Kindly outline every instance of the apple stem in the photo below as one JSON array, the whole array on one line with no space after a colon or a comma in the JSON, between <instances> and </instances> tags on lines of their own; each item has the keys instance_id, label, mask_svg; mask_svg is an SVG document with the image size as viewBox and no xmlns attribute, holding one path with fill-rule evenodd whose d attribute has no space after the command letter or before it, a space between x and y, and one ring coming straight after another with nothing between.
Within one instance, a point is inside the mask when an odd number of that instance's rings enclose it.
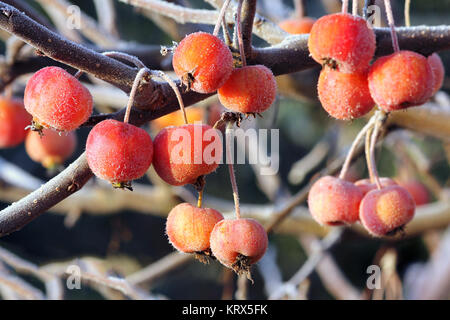
<instances>
[{"instance_id":1,"label":"apple stem","mask_svg":"<svg viewBox=\"0 0 450 320\"><path fill-rule=\"evenodd\" d=\"M83 73L83 71L79 70L74 74L74 77L77 79L79 79Z\"/></svg>"},{"instance_id":2,"label":"apple stem","mask_svg":"<svg viewBox=\"0 0 450 320\"><path fill-rule=\"evenodd\" d=\"M146 67L140 69L136 76L132 86L128 101L124 118L124 122L127 123L129 122L132 106L134 102L135 98L140 82L149 71Z\"/></svg>"},{"instance_id":3,"label":"apple stem","mask_svg":"<svg viewBox=\"0 0 450 320\"><path fill-rule=\"evenodd\" d=\"M225 17L223 17L222 20L222 27L225 44L230 47L231 45L232 47L232 41L231 36L228 29Z\"/></svg>"},{"instance_id":4,"label":"apple stem","mask_svg":"<svg viewBox=\"0 0 450 320\"><path fill-rule=\"evenodd\" d=\"M197 207L200 208L202 207L203 191L203 189L198 192L198 196Z\"/></svg>"},{"instance_id":5,"label":"apple stem","mask_svg":"<svg viewBox=\"0 0 450 320\"><path fill-rule=\"evenodd\" d=\"M138 69L146 68L145 64L137 57L126 53L115 51L106 51L101 53L104 55L112 58L125 60L134 64Z\"/></svg>"},{"instance_id":6,"label":"apple stem","mask_svg":"<svg viewBox=\"0 0 450 320\"><path fill-rule=\"evenodd\" d=\"M305 15L305 10L304 1L302 0L294 0L295 16L295 18L299 18L299 19L304 17Z\"/></svg>"},{"instance_id":7,"label":"apple stem","mask_svg":"<svg viewBox=\"0 0 450 320\"><path fill-rule=\"evenodd\" d=\"M352 0L352 15L357 16L358 14L358 1L360 0Z\"/></svg>"},{"instance_id":8,"label":"apple stem","mask_svg":"<svg viewBox=\"0 0 450 320\"><path fill-rule=\"evenodd\" d=\"M405 18L405 25L406 27L410 27L411 26L410 17L410 12L411 0L405 0L404 14Z\"/></svg>"},{"instance_id":9,"label":"apple stem","mask_svg":"<svg viewBox=\"0 0 450 320\"><path fill-rule=\"evenodd\" d=\"M219 13L218 19L214 28L213 34L214 36L218 36L220 29L221 26L225 16L225 14L231 0L226 0L222 6L222 7Z\"/></svg>"},{"instance_id":10,"label":"apple stem","mask_svg":"<svg viewBox=\"0 0 450 320\"><path fill-rule=\"evenodd\" d=\"M343 0L342 3L342 13L347 13L348 11L348 4L349 0Z\"/></svg>"},{"instance_id":11,"label":"apple stem","mask_svg":"<svg viewBox=\"0 0 450 320\"><path fill-rule=\"evenodd\" d=\"M375 151L376 141L381 127L383 122L386 118L384 113L379 110L374 114L375 122L374 127L369 130L366 135L366 147L365 149L367 164L371 181L371 182L376 184L378 189L381 189L382 187L376 165L375 156Z\"/></svg>"},{"instance_id":12,"label":"apple stem","mask_svg":"<svg viewBox=\"0 0 450 320\"><path fill-rule=\"evenodd\" d=\"M231 121L227 123L226 132L226 148L227 156L226 156L228 164L230 179L232 187L235 207L236 219L240 219L240 212L239 195L233 163L234 159L232 157L231 148L232 144L231 142L232 136L230 132L232 130L233 122Z\"/></svg>"},{"instance_id":13,"label":"apple stem","mask_svg":"<svg viewBox=\"0 0 450 320\"><path fill-rule=\"evenodd\" d=\"M241 14L243 2L243 0L239 0L237 9L236 28L237 37L239 48L240 55L242 63L242 66L245 67L246 65L246 59L244 47L242 32L241 23Z\"/></svg>"},{"instance_id":14,"label":"apple stem","mask_svg":"<svg viewBox=\"0 0 450 320\"><path fill-rule=\"evenodd\" d=\"M371 117L371 118L368 122L361 130L357 135L352 143L346 158L343 165L340 173L339 178L345 180L346 175L350 166L351 162L352 159L357 147L364 138L364 136L367 132L370 129L374 126L375 122L375 117Z\"/></svg>"},{"instance_id":15,"label":"apple stem","mask_svg":"<svg viewBox=\"0 0 450 320\"><path fill-rule=\"evenodd\" d=\"M188 121L185 109L184 102L183 102L181 94L175 82L166 74L162 71L158 70L153 70L152 69L151 74L157 77L161 78L167 82L174 92L177 98L180 108L181 111L183 115L184 123L188 125Z\"/></svg>"},{"instance_id":16,"label":"apple stem","mask_svg":"<svg viewBox=\"0 0 450 320\"><path fill-rule=\"evenodd\" d=\"M397 34L395 30L395 23L393 15L393 13L390 0L384 0L388 22L391 32L392 41L394 52L396 52L400 51Z\"/></svg>"}]
</instances>

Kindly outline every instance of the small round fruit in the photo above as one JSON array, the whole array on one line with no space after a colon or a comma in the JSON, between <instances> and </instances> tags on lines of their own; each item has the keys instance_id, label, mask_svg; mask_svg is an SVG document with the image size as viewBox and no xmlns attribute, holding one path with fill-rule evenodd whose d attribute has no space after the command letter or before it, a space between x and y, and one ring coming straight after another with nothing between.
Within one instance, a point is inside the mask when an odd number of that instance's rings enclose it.
<instances>
[{"instance_id":1,"label":"small round fruit","mask_svg":"<svg viewBox=\"0 0 450 320\"><path fill-rule=\"evenodd\" d=\"M279 27L285 31L291 34L306 34L310 33L312 27L316 20L312 18L308 17L303 17L301 18L293 18L284 20L279 23Z\"/></svg>"},{"instance_id":2,"label":"small round fruit","mask_svg":"<svg viewBox=\"0 0 450 320\"><path fill-rule=\"evenodd\" d=\"M313 59L322 65L326 65L332 68L345 73L360 73L366 71L374 55L376 46L375 37L373 30L369 28L367 23L363 18L345 13L338 13L324 16L318 19L314 24L311 30L308 42L308 48Z\"/></svg>"},{"instance_id":3,"label":"small round fruit","mask_svg":"<svg viewBox=\"0 0 450 320\"><path fill-rule=\"evenodd\" d=\"M261 113L270 107L276 98L277 87L275 78L271 70L262 65L252 65L234 69L230 77L218 91L218 96L220 101L224 107L235 112L248 113Z\"/></svg>"},{"instance_id":4,"label":"small round fruit","mask_svg":"<svg viewBox=\"0 0 450 320\"><path fill-rule=\"evenodd\" d=\"M430 202L430 197L429 193L427 189L421 182L414 180L410 180L405 182L400 182L400 184L399 185L406 189L410 194L414 200L414 201L417 207L418 206L426 204Z\"/></svg>"},{"instance_id":5,"label":"small round fruit","mask_svg":"<svg viewBox=\"0 0 450 320\"><path fill-rule=\"evenodd\" d=\"M405 225L413 218L415 211L415 204L413 199L407 190L399 186L389 186L384 188L372 190L366 194L361 202L360 209L360 220L362 224L369 233L375 236L379 236L394 235L397 231L402 230Z\"/></svg>"},{"instance_id":6,"label":"small round fruit","mask_svg":"<svg viewBox=\"0 0 450 320\"><path fill-rule=\"evenodd\" d=\"M184 119L183 114L181 110L177 110L166 115L162 117L156 119L151 122L152 127L157 131L159 131L164 128L170 126L180 126L184 124ZM199 107L191 107L185 110L186 114L189 123L202 122L204 118L204 109Z\"/></svg>"},{"instance_id":7,"label":"small round fruit","mask_svg":"<svg viewBox=\"0 0 450 320\"><path fill-rule=\"evenodd\" d=\"M433 95L439 91L443 84L444 79L445 75L445 69L442 61L440 57L437 53L433 53L433 54L427 57L428 61L430 65L433 75L433 91L432 95Z\"/></svg>"},{"instance_id":8,"label":"small round fruit","mask_svg":"<svg viewBox=\"0 0 450 320\"><path fill-rule=\"evenodd\" d=\"M192 88L195 91L201 93L211 93L217 90L229 77L233 69L233 60L231 52L224 42L217 37L208 33L202 32L197 32L188 35L179 43L174 52L172 62L174 70L177 75L188 88Z\"/></svg>"},{"instance_id":9,"label":"small round fruit","mask_svg":"<svg viewBox=\"0 0 450 320\"><path fill-rule=\"evenodd\" d=\"M210 240L211 250L214 256L224 265L232 269L239 274L249 274L250 266L260 260L267 250L268 243L268 239L266 231L260 223L253 219L234 219L232 220L222 220L216 224L211 234Z\"/></svg>"},{"instance_id":10,"label":"small round fruit","mask_svg":"<svg viewBox=\"0 0 450 320\"><path fill-rule=\"evenodd\" d=\"M25 128L29 125L32 118L30 114L25 109L22 101L18 99L9 99L3 96L0 96L0 148L4 148L13 147L23 142L27 134Z\"/></svg>"},{"instance_id":11,"label":"small round fruit","mask_svg":"<svg viewBox=\"0 0 450 320\"><path fill-rule=\"evenodd\" d=\"M324 109L334 118L342 120L349 120L361 117L369 112L375 104L370 94L367 78L367 74L363 73L347 74L328 68L323 68L320 74L318 85L318 93L319 99Z\"/></svg>"},{"instance_id":12,"label":"small round fruit","mask_svg":"<svg viewBox=\"0 0 450 320\"><path fill-rule=\"evenodd\" d=\"M417 53L410 51L400 51L387 56L379 58L371 67L368 78L370 92L376 104L387 112L406 108L423 104L431 97L434 83L433 74L430 65L425 57Z\"/></svg>"},{"instance_id":13,"label":"small round fruit","mask_svg":"<svg viewBox=\"0 0 450 320\"><path fill-rule=\"evenodd\" d=\"M97 177L111 182L116 187L129 187L129 182L139 178L145 174L152 162L153 152L153 145L150 135L144 130L130 124L109 119L98 123L90 132L87 139L86 148L86 154L88 163L90 168Z\"/></svg>"},{"instance_id":14,"label":"small round fruit","mask_svg":"<svg viewBox=\"0 0 450 320\"><path fill-rule=\"evenodd\" d=\"M355 186L356 186L362 191L363 195L367 194L370 191L377 189L377 185L374 183L372 183L370 179L363 179L355 182ZM384 187L397 185L397 182L390 178L385 177L381 177L380 180L381 186Z\"/></svg>"},{"instance_id":15,"label":"small round fruit","mask_svg":"<svg viewBox=\"0 0 450 320\"><path fill-rule=\"evenodd\" d=\"M92 113L93 105L92 97L89 91L83 86L79 80L61 68L57 67L45 67L34 74L29 80L26 86L24 96L24 102L26 110L32 115L37 126L48 127L61 131L70 131L77 128L88 119Z\"/></svg>"},{"instance_id":16,"label":"small round fruit","mask_svg":"<svg viewBox=\"0 0 450 320\"><path fill-rule=\"evenodd\" d=\"M210 245L210 235L216 223L223 219L222 213L210 208L199 208L188 203L181 203L173 208L168 215L166 225L166 230L170 243L178 250L185 253L204 253L209 255Z\"/></svg>"},{"instance_id":17,"label":"small round fruit","mask_svg":"<svg viewBox=\"0 0 450 320\"><path fill-rule=\"evenodd\" d=\"M75 151L77 144L77 138L75 132L60 133L50 129L44 129L41 133L34 131L30 131L26 137L25 144L26 152L33 161L41 163L46 168L51 169L63 164L65 160L69 158Z\"/></svg>"},{"instance_id":18,"label":"small round fruit","mask_svg":"<svg viewBox=\"0 0 450 320\"><path fill-rule=\"evenodd\" d=\"M202 124L189 124L176 127L173 126L162 129L157 135L154 140L154 152L153 166L158 175L166 182L171 185L179 186L191 183L195 183L200 176L208 174L216 170L221 159L223 149L221 137L219 131L208 125Z\"/></svg>"},{"instance_id":19,"label":"small round fruit","mask_svg":"<svg viewBox=\"0 0 450 320\"><path fill-rule=\"evenodd\" d=\"M308 200L308 205L312 216L319 224L324 225L334 226L354 223L358 220L360 203L363 197L363 193L353 183L331 176L324 176L315 182L309 191Z\"/></svg>"}]
</instances>

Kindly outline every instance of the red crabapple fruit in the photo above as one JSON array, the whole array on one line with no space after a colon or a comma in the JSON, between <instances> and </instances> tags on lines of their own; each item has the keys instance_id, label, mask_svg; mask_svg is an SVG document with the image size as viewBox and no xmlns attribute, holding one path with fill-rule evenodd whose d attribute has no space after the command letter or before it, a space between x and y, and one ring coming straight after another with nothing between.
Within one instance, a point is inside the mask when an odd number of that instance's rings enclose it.
<instances>
[{"instance_id":1,"label":"red crabapple fruit","mask_svg":"<svg viewBox=\"0 0 450 320\"><path fill-rule=\"evenodd\" d=\"M150 136L146 131L130 124L110 119L98 123L89 133L86 144L86 154L89 167L97 177L111 182L114 187L124 188L130 188L130 182L141 177L145 174L152 162L153 152L153 144Z\"/></svg>"},{"instance_id":2,"label":"red crabapple fruit","mask_svg":"<svg viewBox=\"0 0 450 320\"><path fill-rule=\"evenodd\" d=\"M291 34L306 34L310 33L312 27L316 20L312 18L308 17L303 17L301 18L292 18L284 20L279 23L279 27L285 31Z\"/></svg>"},{"instance_id":3,"label":"red crabapple fruit","mask_svg":"<svg viewBox=\"0 0 450 320\"><path fill-rule=\"evenodd\" d=\"M223 147L221 137L218 130L212 128L211 126L203 124L188 124L176 127L174 126L163 128L157 135L154 140L154 152L153 166L158 175L166 182L171 185L179 186L196 182L199 177L210 173L216 170L221 159Z\"/></svg>"},{"instance_id":4,"label":"red crabapple fruit","mask_svg":"<svg viewBox=\"0 0 450 320\"><path fill-rule=\"evenodd\" d=\"M333 226L355 223L358 219L359 213L359 206L363 196L362 191L352 183L332 176L324 176L315 182L309 191L308 200L308 205L312 216L319 224Z\"/></svg>"},{"instance_id":5,"label":"red crabapple fruit","mask_svg":"<svg viewBox=\"0 0 450 320\"><path fill-rule=\"evenodd\" d=\"M267 234L264 228L260 223L253 219L244 219L222 220L216 224L211 234L210 241L212 254L224 265L232 269L239 274L245 274L249 275L250 266L260 260L267 250L268 242Z\"/></svg>"},{"instance_id":6,"label":"red crabapple fruit","mask_svg":"<svg viewBox=\"0 0 450 320\"><path fill-rule=\"evenodd\" d=\"M430 202L430 197L429 193L427 189L421 182L414 180L408 180L410 181L403 182L403 181L399 183L399 185L406 189L410 194L414 200L414 201L417 207L418 206L426 204Z\"/></svg>"},{"instance_id":7,"label":"red crabapple fruit","mask_svg":"<svg viewBox=\"0 0 450 320\"><path fill-rule=\"evenodd\" d=\"M400 186L389 186L384 188L372 190L365 195L360 205L360 220L362 224L369 233L375 236L382 236L393 235L402 229L413 218L415 211L415 204L413 199L407 190Z\"/></svg>"},{"instance_id":8,"label":"red crabapple fruit","mask_svg":"<svg viewBox=\"0 0 450 320\"><path fill-rule=\"evenodd\" d=\"M0 148L4 148L13 147L23 142L27 134L25 128L29 125L32 118L30 114L25 109L22 100L16 99L9 99L3 96L0 96Z\"/></svg>"},{"instance_id":9,"label":"red crabapple fruit","mask_svg":"<svg viewBox=\"0 0 450 320\"><path fill-rule=\"evenodd\" d=\"M25 144L26 152L33 161L41 163L46 168L51 169L63 164L65 160L69 158L75 151L77 144L77 138L74 132L61 133L50 129L44 129L41 133L34 131L30 131L26 137Z\"/></svg>"},{"instance_id":10,"label":"red crabapple fruit","mask_svg":"<svg viewBox=\"0 0 450 320\"><path fill-rule=\"evenodd\" d=\"M252 65L234 69L231 75L222 87L219 88L218 95L220 101L224 107L235 112L248 113L261 113L271 106L276 97L277 86L275 78L271 70L262 65Z\"/></svg>"},{"instance_id":11,"label":"red crabapple fruit","mask_svg":"<svg viewBox=\"0 0 450 320\"><path fill-rule=\"evenodd\" d=\"M433 96L442 87L445 75L445 71L443 63L440 57L437 53L433 53L433 54L427 57L428 61L430 65L433 75Z\"/></svg>"},{"instance_id":12,"label":"red crabapple fruit","mask_svg":"<svg viewBox=\"0 0 450 320\"><path fill-rule=\"evenodd\" d=\"M217 90L229 77L233 69L233 60L231 52L224 42L217 37L208 33L202 32L197 32L188 35L179 43L174 52L172 62L174 70L177 75L188 88L200 93L211 93Z\"/></svg>"},{"instance_id":13,"label":"red crabapple fruit","mask_svg":"<svg viewBox=\"0 0 450 320\"><path fill-rule=\"evenodd\" d=\"M368 77L370 93L376 104L387 112L406 108L423 104L431 97L434 83L433 73L427 58L417 53L410 51L400 51L387 56L381 57L371 66Z\"/></svg>"},{"instance_id":14,"label":"red crabapple fruit","mask_svg":"<svg viewBox=\"0 0 450 320\"><path fill-rule=\"evenodd\" d=\"M362 191L363 195L367 194L370 191L377 189L377 185L374 183L372 183L370 179L363 179L355 182L354 184ZM381 177L380 180L381 186L384 187L390 186L397 185L397 182L390 178L385 177Z\"/></svg>"},{"instance_id":15,"label":"red crabapple fruit","mask_svg":"<svg viewBox=\"0 0 450 320\"><path fill-rule=\"evenodd\" d=\"M173 208L168 215L166 225L166 230L170 243L178 250L185 253L202 253L210 255L210 235L216 223L223 219L222 213L210 208L200 208L187 203L181 203Z\"/></svg>"},{"instance_id":16,"label":"red crabapple fruit","mask_svg":"<svg viewBox=\"0 0 450 320\"><path fill-rule=\"evenodd\" d=\"M318 19L314 24L311 30L308 42L308 48L313 59L322 65L326 65L341 72L348 73L358 73L366 71L374 55L376 46L374 33L363 18L345 13L337 13L324 16Z\"/></svg>"},{"instance_id":17,"label":"red crabapple fruit","mask_svg":"<svg viewBox=\"0 0 450 320\"><path fill-rule=\"evenodd\" d=\"M323 68L320 74L318 85L318 93L319 99L323 107L332 117L342 120L349 120L361 117L370 111L375 104L370 94L367 78L367 74L363 73L346 74L329 68Z\"/></svg>"},{"instance_id":18,"label":"red crabapple fruit","mask_svg":"<svg viewBox=\"0 0 450 320\"><path fill-rule=\"evenodd\" d=\"M88 119L92 112L93 104L92 97L88 90L83 86L79 80L61 68L57 67L46 67L36 72L29 80L25 88L24 99L25 108L32 116L37 128L44 127L48 127L53 128L59 131L70 131L77 128Z\"/></svg>"}]
</instances>

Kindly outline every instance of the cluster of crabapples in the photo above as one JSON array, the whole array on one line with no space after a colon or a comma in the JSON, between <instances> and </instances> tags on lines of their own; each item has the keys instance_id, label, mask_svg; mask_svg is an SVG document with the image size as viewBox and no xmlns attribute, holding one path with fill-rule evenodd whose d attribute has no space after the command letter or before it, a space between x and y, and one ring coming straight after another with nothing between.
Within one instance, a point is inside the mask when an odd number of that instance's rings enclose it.
<instances>
[{"instance_id":1,"label":"cluster of crabapples","mask_svg":"<svg viewBox=\"0 0 450 320\"><path fill-rule=\"evenodd\" d=\"M380 58L371 64L376 49L375 34L363 18L345 13L338 13L325 16L317 20L312 27L308 42L309 49L313 59L323 65L318 84L318 95L324 109L334 118L344 120L359 118L366 114L377 104L385 113L423 104L441 88L444 76L444 69L440 57L435 53L427 58L415 52L403 50L396 49L394 41L394 53ZM314 183L309 193L308 200L309 209L315 220L321 224L330 226L355 223L359 220L371 235L378 236L391 235L402 229L414 216L416 203L409 191L389 178L378 178L361 180L353 183L337 177L325 176ZM414 191L418 188L408 188ZM423 199L416 201L422 203Z\"/></svg>"},{"instance_id":2,"label":"cluster of crabapples","mask_svg":"<svg viewBox=\"0 0 450 320\"><path fill-rule=\"evenodd\" d=\"M131 124L111 119L101 121L92 128L86 142L86 156L89 167L97 177L111 182L114 187L131 189L131 181L142 177L152 164L160 178L172 186L191 184L197 185L208 174L216 170L223 151L222 139L217 129L208 124L175 123L172 117L172 125L160 124L160 130L153 140L145 130ZM0 147L10 147L26 140L26 149L32 159L41 162L46 168L60 164L71 155L76 146L75 130L88 120L93 111L93 101L90 92L76 77L59 67L45 67L34 74L27 83L23 102L4 98L0 98L0 113L8 125L0 126ZM189 35L179 43L173 55L174 70L188 90L204 93L218 92L220 100L225 107L237 113L254 114L263 112L273 103L276 93L276 84L274 76L268 68L261 65L236 67L229 47L216 36L201 31ZM198 207L185 203L178 205L169 213L167 221L167 234L174 247L183 252L209 255L218 259L221 263L237 272L247 272L250 266L264 255L268 242L266 231L256 220L241 218L224 220L222 214L213 209L201 208L200 200ZM201 150L200 155L214 144L214 161L197 157L197 148ZM187 138L183 145L188 147L176 152L180 140L173 137ZM27 135L24 129L31 121L31 130ZM192 113L194 120L199 120L199 114ZM219 119L220 115L216 109L215 119ZM179 136L180 131L188 134Z\"/></svg>"},{"instance_id":3,"label":"cluster of crabapples","mask_svg":"<svg viewBox=\"0 0 450 320\"><path fill-rule=\"evenodd\" d=\"M396 50L393 54L379 58L371 65L376 47L376 41L374 32L363 18L345 13L337 13L322 17L316 21L312 27L308 41L308 45L312 58L323 66L318 83L318 94L320 102L329 115L339 120L349 120L361 117L368 113L377 104L384 112L389 112L423 104L441 88L444 77L444 69L440 57L435 53L427 58L415 52L404 50Z\"/></svg>"}]
</instances>

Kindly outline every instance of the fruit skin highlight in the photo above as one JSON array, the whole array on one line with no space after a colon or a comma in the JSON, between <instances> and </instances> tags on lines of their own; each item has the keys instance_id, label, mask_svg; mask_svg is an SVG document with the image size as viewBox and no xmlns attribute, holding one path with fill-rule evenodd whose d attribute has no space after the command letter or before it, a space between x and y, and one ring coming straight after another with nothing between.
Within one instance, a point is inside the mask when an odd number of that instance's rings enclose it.
<instances>
[{"instance_id":1,"label":"fruit skin highlight","mask_svg":"<svg viewBox=\"0 0 450 320\"><path fill-rule=\"evenodd\" d=\"M436 94L440 89L442 87L445 75L445 69L442 61L440 57L437 53L433 53L432 55L428 56L427 60L428 60L430 66L433 74L433 91L432 95Z\"/></svg>"},{"instance_id":2,"label":"fruit skin highlight","mask_svg":"<svg viewBox=\"0 0 450 320\"><path fill-rule=\"evenodd\" d=\"M33 161L41 163L46 168L50 169L60 165L74 153L77 145L77 138L74 132L61 133L50 129L44 129L41 134L35 131L29 131L25 141L26 152Z\"/></svg>"},{"instance_id":3,"label":"fruit skin highlight","mask_svg":"<svg viewBox=\"0 0 450 320\"><path fill-rule=\"evenodd\" d=\"M415 209L415 204L413 199L407 190L400 186L389 186L384 188L372 190L366 194L361 202L360 209L360 221L367 231L374 236L382 236L393 235L404 227L414 217Z\"/></svg>"},{"instance_id":4,"label":"fruit skin highlight","mask_svg":"<svg viewBox=\"0 0 450 320\"><path fill-rule=\"evenodd\" d=\"M337 13L324 16L318 19L312 27L308 41L308 48L313 59L322 65L325 65L344 73L360 73L366 71L374 55L376 47L374 31L369 28L366 22L363 18L350 15L346 13Z\"/></svg>"},{"instance_id":5,"label":"fruit skin highlight","mask_svg":"<svg viewBox=\"0 0 450 320\"><path fill-rule=\"evenodd\" d=\"M130 124L110 119L98 123L91 131L88 136L86 146L86 155L89 166L95 175L100 178L109 181L114 184L119 184L126 183L139 178L145 174L152 162L153 152L153 143L148 133L144 130Z\"/></svg>"},{"instance_id":6,"label":"fruit skin highlight","mask_svg":"<svg viewBox=\"0 0 450 320\"><path fill-rule=\"evenodd\" d=\"M166 233L168 236L170 243L178 250L185 253L198 253L210 251L210 235L214 227L219 221L223 220L222 214L216 210L209 208L199 208L188 203L181 203L173 208L168 215L166 225Z\"/></svg>"},{"instance_id":7,"label":"fruit skin highlight","mask_svg":"<svg viewBox=\"0 0 450 320\"><path fill-rule=\"evenodd\" d=\"M212 254L224 265L232 269L238 273L248 273L250 266L260 260L267 250L268 243L268 239L266 231L260 223L253 219L246 218L244 219L222 220L216 224L211 234L210 242Z\"/></svg>"},{"instance_id":8,"label":"fruit skin highlight","mask_svg":"<svg viewBox=\"0 0 450 320\"><path fill-rule=\"evenodd\" d=\"M279 23L279 27L283 30L291 34L307 34L311 32L312 27L316 20L312 18L308 17L303 17L301 18L293 18L284 20Z\"/></svg>"},{"instance_id":9,"label":"fruit skin highlight","mask_svg":"<svg viewBox=\"0 0 450 320\"><path fill-rule=\"evenodd\" d=\"M309 191L308 200L308 205L312 216L319 224L333 226L355 223L359 218L359 206L363 196L362 191L352 183L332 176L324 176L315 182Z\"/></svg>"},{"instance_id":10,"label":"fruit skin highlight","mask_svg":"<svg viewBox=\"0 0 450 320\"><path fill-rule=\"evenodd\" d=\"M30 124L32 117L25 109L22 100L14 98L10 99L0 95L0 148L7 148L16 146L24 141L27 134L26 127Z\"/></svg>"},{"instance_id":11,"label":"fruit skin highlight","mask_svg":"<svg viewBox=\"0 0 450 320\"><path fill-rule=\"evenodd\" d=\"M232 74L223 86L218 91L218 96L220 101L224 107L235 112L248 113L260 113L269 108L276 98L277 87L275 78L271 70L262 65L253 65L235 69Z\"/></svg>"},{"instance_id":12,"label":"fruit skin highlight","mask_svg":"<svg viewBox=\"0 0 450 320\"><path fill-rule=\"evenodd\" d=\"M162 129L157 135L154 140L154 152L153 166L158 175L166 182L171 185L179 186L191 183L195 183L198 177L208 174L216 170L222 157L223 150L221 136L218 130L212 128L211 126L203 124L188 124L176 127L173 126Z\"/></svg>"},{"instance_id":13,"label":"fruit skin highlight","mask_svg":"<svg viewBox=\"0 0 450 320\"><path fill-rule=\"evenodd\" d=\"M174 70L177 75L188 88L200 93L210 93L214 92L223 85L230 75L233 69L233 60L231 52L224 42L217 37L208 33L202 32L197 32L188 35L179 43L174 52L172 62Z\"/></svg>"},{"instance_id":14,"label":"fruit skin highlight","mask_svg":"<svg viewBox=\"0 0 450 320\"><path fill-rule=\"evenodd\" d=\"M61 68L57 67L46 67L36 72L29 80L26 86L24 96L24 102L26 110L32 115L35 122L39 125L47 128L50 127L60 131L70 131L76 129L87 120L92 113L93 104L92 97L89 91L83 86L79 80Z\"/></svg>"},{"instance_id":15,"label":"fruit skin highlight","mask_svg":"<svg viewBox=\"0 0 450 320\"><path fill-rule=\"evenodd\" d=\"M425 57L417 53L410 51L401 51L379 58L372 66L368 75L370 93L376 104L380 106L384 111L389 112L423 104L431 97L434 83L433 74L430 65Z\"/></svg>"},{"instance_id":16,"label":"fruit skin highlight","mask_svg":"<svg viewBox=\"0 0 450 320\"><path fill-rule=\"evenodd\" d=\"M323 108L327 111L328 114L337 119L344 120L349 120L361 117L369 112L373 108L375 104L370 94L366 73L347 74L328 68L323 68L320 74L318 85L318 96Z\"/></svg>"}]
</instances>

